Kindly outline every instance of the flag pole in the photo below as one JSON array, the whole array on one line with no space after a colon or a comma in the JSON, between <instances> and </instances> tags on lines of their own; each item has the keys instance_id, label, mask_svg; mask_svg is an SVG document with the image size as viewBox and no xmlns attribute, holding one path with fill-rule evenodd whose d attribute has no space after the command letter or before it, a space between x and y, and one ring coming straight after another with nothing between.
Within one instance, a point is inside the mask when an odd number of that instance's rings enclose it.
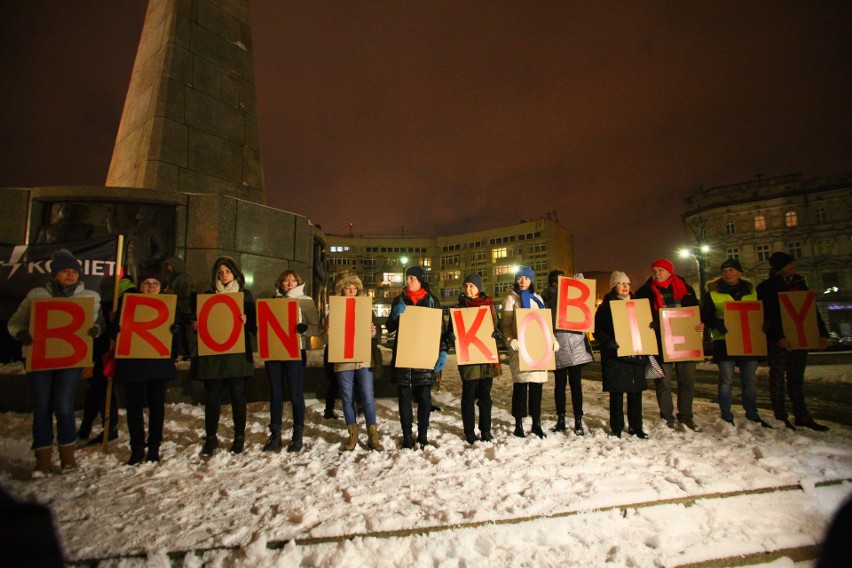
<instances>
[{"instance_id":1,"label":"flag pole","mask_svg":"<svg viewBox=\"0 0 852 568\"><path fill-rule=\"evenodd\" d=\"M114 270L114 283L111 319L115 318L118 309L119 289L119 283L121 278L123 259L123 246L124 236L119 234L117 240L116 263ZM107 385L105 400L103 437L102 442L102 449L103 453L107 453L108 447L108 436L111 429L110 420L110 412L113 382L113 377L106 375ZM106 330L103 331L108 333L109 325Z\"/></svg>"}]
</instances>

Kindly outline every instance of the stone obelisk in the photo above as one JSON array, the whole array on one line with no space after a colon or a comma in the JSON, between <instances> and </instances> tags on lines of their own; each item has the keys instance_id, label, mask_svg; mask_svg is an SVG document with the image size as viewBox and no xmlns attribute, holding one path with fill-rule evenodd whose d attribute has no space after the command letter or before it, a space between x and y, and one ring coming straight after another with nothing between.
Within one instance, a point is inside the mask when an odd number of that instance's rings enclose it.
<instances>
[{"instance_id":1,"label":"stone obelisk","mask_svg":"<svg viewBox=\"0 0 852 568\"><path fill-rule=\"evenodd\" d=\"M107 186L131 187L171 191L220 194L261 204L265 203L257 118L251 33L247 0L150 0L106 182Z\"/></svg>"}]
</instances>

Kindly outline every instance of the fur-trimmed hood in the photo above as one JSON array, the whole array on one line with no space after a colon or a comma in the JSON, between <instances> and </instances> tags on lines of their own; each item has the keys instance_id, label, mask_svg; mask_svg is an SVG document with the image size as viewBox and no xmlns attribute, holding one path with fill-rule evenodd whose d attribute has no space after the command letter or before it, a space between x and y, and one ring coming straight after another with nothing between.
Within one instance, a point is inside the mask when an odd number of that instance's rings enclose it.
<instances>
[{"instance_id":1,"label":"fur-trimmed hood","mask_svg":"<svg viewBox=\"0 0 852 568\"><path fill-rule=\"evenodd\" d=\"M237 264L236 260L229 256L221 256L213 263L211 273L211 290L216 290L217 274L219 265L224 265L228 267L234 275L239 284L239 289L242 291L245 287L245 277Z\"/></svg>"},{"instance_id":2,"label":"fur-trimmed hood","mask_svg":"<svg viewBox=\"0 0 852 568\"><path fill-rule=\"evenodd\" d=\"M733 286L729 285L720 276L707 283L707 288L708 292L715 292L728 294L732 291L738 291L740 297L751 293L754 289L753 283L744 279L740 279L739 283Z\"/></svg>"},{"instance_id":3,"label":"fur-trimmed hood","mask_svg":"<svg viewBox=\"0 0 852 568\"><path fill-rule=\"evenodd\" d=\"M357 288L359 296L363 295L364 291L363 284L361 280L355 272L344 272L337 277L334 284L334 295L339 296L343 294L343 289L349 286L355 285Z\"/></svg>"}]
</instances>

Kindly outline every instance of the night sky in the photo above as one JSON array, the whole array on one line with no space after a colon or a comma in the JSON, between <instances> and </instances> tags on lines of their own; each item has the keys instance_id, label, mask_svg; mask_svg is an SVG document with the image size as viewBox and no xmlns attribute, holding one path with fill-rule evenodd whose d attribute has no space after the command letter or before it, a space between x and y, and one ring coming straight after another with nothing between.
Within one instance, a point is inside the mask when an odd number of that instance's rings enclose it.
<instances>
[{"instance_id":1,"label":"night sky","mask_svg":"<svg viewBox=\"0 0 852 568\"><path fill-rule=\"evenodd\" d=\"M799 172L809 176L838 174L852 170L852 2L293 2L251 1L262 156L268 205L306 215L329 233L347 234L350 221L356 234L441 235L511 224L556 210L560 221L574 234L578 270L627 270L635 282L646 275L649 263L688 242L680 221L683 199L695 189ZM146 7L144 1L16 1L0 3L0 137L0 186L104 185Z\"/></svg>"}]
</instances>

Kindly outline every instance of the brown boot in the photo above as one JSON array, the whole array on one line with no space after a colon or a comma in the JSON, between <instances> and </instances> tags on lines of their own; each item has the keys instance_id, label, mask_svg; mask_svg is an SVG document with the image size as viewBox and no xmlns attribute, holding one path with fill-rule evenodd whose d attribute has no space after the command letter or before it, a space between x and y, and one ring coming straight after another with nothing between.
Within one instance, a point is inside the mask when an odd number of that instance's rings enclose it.
<instances>
[{"instance_id":1,"label":"brown boot","mask_svg":"<svg viewBox=\"0 0 852 568\"><path fill-rule=\"evenodd\" d=\"M347 426L349 437L343 449L346 451L353 451L357 445L358 441L358 428L357 424L352 424Z\"/></svg>"},{"instance_id":2,"label":"brown boot","mask_svg":"<svg viewBox=\"0 0 852 568\"><path fill-rule=\"evenodd\" d=\"M373 424L368 426L368 439L369 445L372 450L378 451L382 451L383 448L379 440L377 425Z\"/></svg>"},{"instance_id":3,"label":"brown boot","mask_svg":"<svg viewBox=\"0 0 852 568\"><path fill-rule=\"evenodd\" d=\"M36 462L35 469L33 473L33 478L48 476L51 470L51 466L53 449L52 446L34 449Z\"/></svg>"},{"instance_id":4,"label":"brown boot","mask_svg":"<svg viewBox=\"0 0 852 568\"><path fill-rule=\"evenodd\" d=\"M76 469L78 466L75 456L76 443L71 444L63 445L59 445L59 450L61 469L63 472Z\"/></svg>"}]
</instances>

